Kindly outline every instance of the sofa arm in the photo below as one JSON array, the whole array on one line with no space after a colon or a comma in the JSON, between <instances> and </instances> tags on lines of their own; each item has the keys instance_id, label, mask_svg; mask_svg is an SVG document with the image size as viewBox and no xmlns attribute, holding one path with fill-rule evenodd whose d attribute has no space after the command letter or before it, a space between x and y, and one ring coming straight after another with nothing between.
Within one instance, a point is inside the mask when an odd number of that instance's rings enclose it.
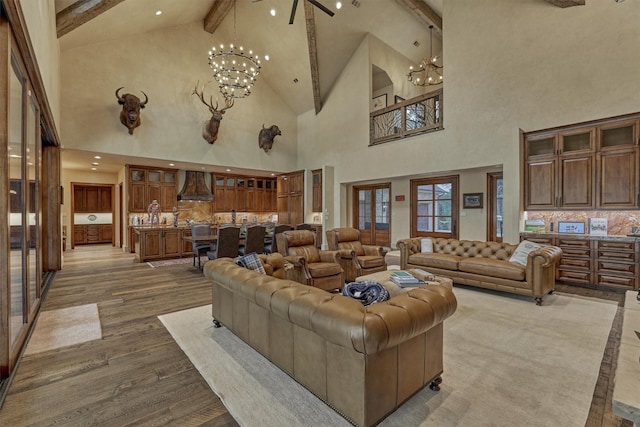
<instances>
[{"instance_id":1,"label":"sofa arm","mask_svg":"<svg viewBox=\"0 0 640 427\"><path fill-rule=\"evenodd\" d=\"M400 269L407 269L408 258L412 255L421 251L421 238L411 238L407 239L397 240L397 246L400 251Z\"/></svg>"},{"instance_id":2,"label":"sofa arm","mask_svg":"<svg viewBox=\"0 0 640 427\"><path fill-rule=\"evenodd\" d=\"M538 305L542 305L542 297L554 289L555 285L555 266L560 260L563 253L561 248L554 246L544 246L528 254L526 272L526 280L532 290L533 295L536 299Z\"/></svg>"}]
</instances>

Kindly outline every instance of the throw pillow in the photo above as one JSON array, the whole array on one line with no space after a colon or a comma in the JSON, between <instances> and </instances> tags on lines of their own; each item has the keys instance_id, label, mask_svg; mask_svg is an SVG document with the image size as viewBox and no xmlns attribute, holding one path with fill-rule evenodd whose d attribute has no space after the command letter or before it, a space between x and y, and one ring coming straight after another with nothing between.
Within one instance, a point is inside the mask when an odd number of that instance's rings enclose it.
<instances>
[{"instance_id":1,"label":"throw pillow","mask_svg":"<svg viewBox=\"0 0 640 427\"><path fill-rule=\"evenodd\" d=\"M541 245L537 243L525 240L523 240L518 246L515 251L510 258L509 261L523 266L527 266L527 260L529 253L538 249L541 248Z\"/></svg>"},{"instance_id":2,"label":"throw pillow","mask_svg":"<svg viewBox=\"0 0 640 427\"><path fill-rule=\"evenodd\" d=\"M262 264L260 259L256 253L253 252L240 257L236 260L236 264L245 268L258 271L262 274L267 274Z\"/></svg>"},{"instance_id":3,"label":"throw pillow","mask_svg":"<svg viewBox=\"0 0 640 427\"><path fill-rule=\"evenodd\" d=\"M433 244L431 239L427 238L423 239L421 239L421 252L424 253L432 253L433 251Z\"/></svg>"}]
</instances>

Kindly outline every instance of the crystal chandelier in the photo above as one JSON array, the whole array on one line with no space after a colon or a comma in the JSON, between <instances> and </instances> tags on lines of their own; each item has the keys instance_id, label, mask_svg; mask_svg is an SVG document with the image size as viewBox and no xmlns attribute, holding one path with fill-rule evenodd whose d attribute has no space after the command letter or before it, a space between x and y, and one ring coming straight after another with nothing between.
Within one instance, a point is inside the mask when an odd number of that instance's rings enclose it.
<instances>
[{"instance_id":1,"label":"crystal chandelier","mask_svg":"<svg viewBox=\"0 0 640 427\"><path fill-rule=\"evenodd\" d=\"M409 68L409 72L407 76L410 82L417 86L428 86L440 84L443 82L443 66L437 64L438 58L437 56L433 56L432 47L432 37L433 25L429 25L430 33L430 58L424 58L417 69L412 66Z\"/></svg>"},{"instance_id":2,"label":"crystal chandelier","mask_svg":"<svg viewBox=\"0 0 640 427\"><path fill-rule=\"evenodd\" d=\"M259 57L250 50L246 53L242 46L238 47L231 43L227 49L221 44L218 50L214 45L209 52L209 65L213 72L214 77L218 84L220 91L225 98L243 98L249 96L252 88L261 69L260 61ZM236 8L234 3L234 43L236 34Z\"/></svg>"}]
</instances>

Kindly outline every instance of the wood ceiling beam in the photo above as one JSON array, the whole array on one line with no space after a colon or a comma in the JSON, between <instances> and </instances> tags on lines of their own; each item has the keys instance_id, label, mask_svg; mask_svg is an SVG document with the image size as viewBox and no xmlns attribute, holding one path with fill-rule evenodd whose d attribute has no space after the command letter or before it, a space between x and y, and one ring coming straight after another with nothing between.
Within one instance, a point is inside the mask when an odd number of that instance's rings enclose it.
<instances>
[{"instance_id":1,"label":"wood ceiling beam","mask_svg":"<svg viewBox=\"0 0 640 427\"><path fill-rule=\"evenodd\" d=\"M316 32L313 5L307 1L304 1L304 7L307 36L309 55L313 92L315 112L317 114L322 110L322 101L320 92L319 73L317 54Z\"/></svg>"},{"instance_id":2,"label":"wood ceiling beam","mask_svg":"<svg viewBox=\"0 0 640 427\"><path fill-rule=\"evenodd\" d=\"M204 30L210 33L214 33L228 13L235 5L236 0L215 0L211 8L204 19L203 24Z\"/></svg>"},{"instance_id":3,"label":"wood ceiling beam","mask_svg":"<svg viewBox=\"0 0 640 427\"><path fill-rule=\"evenodd\" d=\"M59 38L115 6L125 0L78 0L56 14L57 37Z\"/></svg>"},{"instance_id":4,"label":"wood ceiling beam","mask_svg":"<svg viewBox=\"0 0 640 427\"><path fill-rule=\"evenodd\" d=\"M585 0L545 0L549 3L555 6L557 6L563 8L576 6L585 5Z\"/></svg>"},{"instance_id":5,"label":"wood ceiling beam","mask_svg":"<svg viewBox=\"0 0 640 427\"><path fill-rule=\"evenodd\" d=\"M427 3L422 0L396 0L396 2L402 6L413 15L417 17L420 21L424 22L427 26L432 25L436 28L437 32L442 33L443 25L442 19L435 10L432 9Z\"/></svg>"}]
</instances>

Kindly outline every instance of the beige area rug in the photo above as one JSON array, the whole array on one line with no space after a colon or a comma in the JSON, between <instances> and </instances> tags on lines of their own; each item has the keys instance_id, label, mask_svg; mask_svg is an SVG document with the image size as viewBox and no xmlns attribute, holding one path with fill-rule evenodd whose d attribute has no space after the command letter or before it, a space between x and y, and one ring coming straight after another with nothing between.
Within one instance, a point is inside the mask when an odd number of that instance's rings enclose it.
<instances>
[{"instance_id":1,"label":"beige area rug","mask_svg":"<svg viewBox=\"0 0 640 427\"><path fill-rule=\"evenodd\" d=\"M435 392L426 387L382 422L380 426L581 426L585 425L607 339L617 307L612 303L597 300L554 294L546 297L544 307L536 306L531 298L466 288L454 287L459 309L445 322L444 371L441 391ZM215 329L212 324L211 309L209 305L158 317L236 420L243 426L349 426L348 422L317 398L225 328Z\"/></svg>"},{"instance_id":2,"label":"beige area rug","mask_svg":"<svg viewBox=\"0 0 640 427\"><path fill-rule=\"evenodd\" d=\"M102 338L102 333L97 304L88 304L85 305L41 312L34 331L25 350L25 355L38 353Z\"/></svg>"}]
</instances>

